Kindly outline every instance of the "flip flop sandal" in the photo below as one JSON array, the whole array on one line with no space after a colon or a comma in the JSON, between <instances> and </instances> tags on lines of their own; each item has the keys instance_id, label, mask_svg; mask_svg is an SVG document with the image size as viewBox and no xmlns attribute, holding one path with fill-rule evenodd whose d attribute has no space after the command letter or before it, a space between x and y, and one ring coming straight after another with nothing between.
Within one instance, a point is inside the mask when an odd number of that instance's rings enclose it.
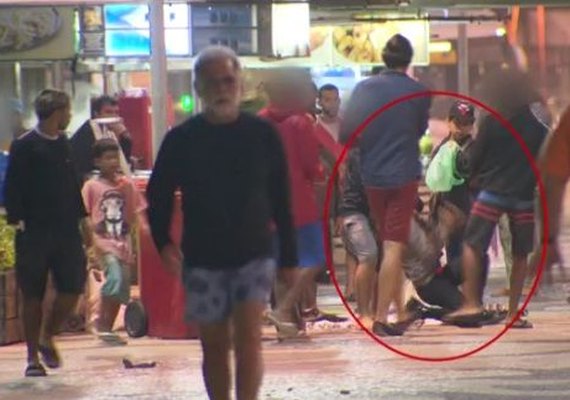
<instances>
[{"instance_id":1,"label":"flip flop sandal","mask_svg":"<svg viewBox=\"0 0 570 400\"><path fill-rule=\"evenodd\" d=\"M56 348L54 347L39 345L39 348L38 348L44 362L48 368L53 369L59 368L61 365L61 359L58 352Z\"/></svg>"},{"instance_id":2,"label":"flip flop sandal","mask_svg":"<svg viewBox=\"0 0 570 400\"><path fill-rule=\"evenodd\" d=\"M497 324L502 321L506 318L506 312L504 315L502 312L496 311L486 311L484 312L485 318L481 323L481 325L485 326L489 325L493 325Z\"/></svg>"},{"instance_id":3,"label":"flip flop sandal","mask_svg":"<svg viewBox=\"0 0 570 400\"><path fill-rule=\"evenodd\" d=\"M43 377L47 376L47 373L45 369L42 364L38 363L39 364L29 364L26 369L25 372L25 376L28 377Z\"/></svg>"},{"instance_id":4,"label":"flip flop sandal","mask_svg":"<svg viewBox=\"0 0 570 400\"><path fill-rule=\"evenodd\" d=\"M534 325L529 321L525 319L520 319L516 321L515 322L511 328L516 329L530 329L534 328Z\"/></svg>"},{"instance_id":5,"label":"flip flop sandal","mask_svg":"<svg viewBox=\"0 0 570 400\"><path fill-rule=\"evenodd\" d=\"M479 328L482 326L482 322L485 320L485 316L484 312L473 314L460 315L452 316L444 316L443 321L449 324L462 328Z\"/></svg>"},{"instance_id":6,"label":"flip flop sandal","mask_svg":"<svg viewBox=\"0 0 570 400\"><path fill-rule=\"evenodd\" d=\"M380 337L395 336L401 336L405 333L393 324L387 324L375 321L372 327L372 332L376 335Z\"/></svg>"},{"instance_id":7,"label":"flip flop sandal","mask_svg":"<svg viewBox=\"0 0 570 400\"><path fill-rule=\"evenodd\" d=\"M321 313L320 318L322 320L334 323L345 322L349 320L349 318L345 317L337 316L339 315L333 314Z\"/></svg>"},{"instance_id":8,"label":"flip flop sandal","mask_svg":"<svg viewBox=\"0 0 570 400\"><path fill-rule=\"evenodd\" d=\"M296 337L299 331L297 324L289 322L284 322L279 319L272 313L268 313L267 318L276 328L278 335L282 335L284 337Z\"/></svg>"}]
</instances>

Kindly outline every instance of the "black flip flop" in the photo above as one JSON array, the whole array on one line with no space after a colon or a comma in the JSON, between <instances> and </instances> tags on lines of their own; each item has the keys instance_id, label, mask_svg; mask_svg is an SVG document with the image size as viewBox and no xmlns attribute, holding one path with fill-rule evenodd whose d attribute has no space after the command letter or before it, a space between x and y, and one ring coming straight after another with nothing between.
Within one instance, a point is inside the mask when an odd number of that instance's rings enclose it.
<instances>
[{"instance_id":1,"label":"black flip flop","mask_svg":"<svg viewBox=\"0 0 570 400\"><path fill-rule=\"evenodd\" d=\"M502 321L506 318L506 312L501 311L497 311L487 310L483 312L485 318L481 321L481 325L485 326L489 325L493 325L497 324Z\"/></svg>"},{"instance_id":2,"label":"black flip flop","mask_svg":"<svg viewBox=\"0 0 570 400\"><path fill-rule=\"evenodd\" d=\"M53 369L59 368L61 365L61 359L57 350L55 347L40 345L39 347L39 351L41 355L44 362L48 368Z\"/></svg>"},{"instance_id":3,"label":"black flip flop","mask_svg":"<svg viewBox=\"0 0 570 400\"><path fill-rule=\"evenodd\" d=\"M485 320L485 312L480 312L475 314L470 314L451 316L446 316L442 319L445 323L459 327L464 328L480 328Z\"/></svg>"},{"instance_id":4,"label":"black flip flop","mask_svg":"<svg viewBox=\"0 0 570 400\"><path fill-rule=\"evenodd\" d=\"M516 329L530 329L534 328L534 325L529 321L525 319L518 319L512 326L511 328Z\"/></svg>"},{"instance_id":5,"label":"black flip flop","mask_svg":"<svg viewBox=\"0 0 570 400\"><path fill-rule=\"evenodd\" d=\"M405 333L393 324L386 324L378 321L374 321L372 328L373 333L380 337L395 336L401 336Z\"/></svg>"},{"instance_id":6,"label":"black flip flop","mask_svg":"<svg viewBox=\"0 0 570 400\"><path fill-rule=\"evenodd\" d=\"M38 363L33 363L35 364L29 364L26 369L25 372L25 377L46 377L47 373L45 369L42 364Z\"/></svg>"}]
</instances>

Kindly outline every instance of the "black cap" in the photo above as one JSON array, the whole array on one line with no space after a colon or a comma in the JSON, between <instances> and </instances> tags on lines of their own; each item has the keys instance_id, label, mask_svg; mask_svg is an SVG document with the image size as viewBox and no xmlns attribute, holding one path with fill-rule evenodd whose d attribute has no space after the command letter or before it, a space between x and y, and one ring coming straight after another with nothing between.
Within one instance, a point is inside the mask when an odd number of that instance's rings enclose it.
<instances>
[{"instance_id":1,"label":"black cap","mask_svg":"<svg viewBox=\"0 0 570 400\"><path fill-rule=\"evenodd\" d=\"M452 106L449 112L449 120L455 122L457 126L467 126L475 124L475 109L473 105L467 102L463 101L456 101Z\"/></svg>"}]
</instances>

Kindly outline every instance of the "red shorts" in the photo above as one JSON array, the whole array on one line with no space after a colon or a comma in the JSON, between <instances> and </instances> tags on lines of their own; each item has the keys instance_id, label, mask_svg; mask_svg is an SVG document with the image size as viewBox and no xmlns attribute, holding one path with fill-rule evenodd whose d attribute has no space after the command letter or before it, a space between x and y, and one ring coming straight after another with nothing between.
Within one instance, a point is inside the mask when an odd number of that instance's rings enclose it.
<instances>
[{"instance_id":1,"label":"red shorts","mask_svg":"<svg viewBox=\"0 0 570 400\"><path fill-rule=\"evenodd\" d=\"M413 182L403 186L391 188L379 188L367 187L366 190L370 209L371 217L375 224L378 242L389 241L401 243L407 243L409 239L412 216L416 206L416 201L418 194L418 182Z\"/></svg>"}]
</instances>

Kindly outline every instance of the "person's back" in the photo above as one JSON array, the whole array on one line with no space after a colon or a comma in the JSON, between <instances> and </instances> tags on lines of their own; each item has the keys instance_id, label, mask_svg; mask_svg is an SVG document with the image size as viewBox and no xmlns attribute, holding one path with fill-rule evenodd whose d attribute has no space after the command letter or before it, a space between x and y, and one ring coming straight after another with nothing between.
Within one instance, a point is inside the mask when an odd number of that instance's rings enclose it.
<instances>
[{"instance_id":1,"label":"person's back","mask_svg":"<svg viewBox=\"0 0 570 400\"><path fill-rule=\"evenodd\" d=\"M297 227L314 222L318 219L318 209L314 185L320 174L318 152L318 145L313 134L314 125L310 117L301 113L286 113L270 108L264 108L258 115L271 121L275 124L282 141L288 161L289 178L291 185L292 208L294 220Z\"/></svg>"},{"instance_id":2,"label":"person's back","mask_svg":"<svg viewBox=\"0 0 570 400\"><path fill-rule=\"evenodd\" d=\"M399 103L383 112L368 125L359 138L359 144L361 148L362 178L366 186L383 187L392 187L401 185L418 179L421 172L419 157L418 139L426 132L430 102L429 97L421 97ZM424 87L403 73L391 70L361 82L354 91L352 106L346 115L352 120L361 122L379 109L398 99L414 93L426 91ZM349 124L353 130L357 128L357 123Z\"/></svg>"},{"instance_id":3,"label":"person's back","mask_svg":"<svg viewBox=\"0 0 570 400\"><path fill-rule=\"evenodd\" d=\"M479 180L482 189L505 197L532 201L536 184L536 179L529 160L518 141L508 129L492 116L487 116L481 125L479 135L475 141L471 161L472 174L476 175ZM508 121L523 141L533 159L537 156L541 146L548 132L548 127L539 121L531 111L530 106L524 106Z\"/></svg>"}]
</instances>

